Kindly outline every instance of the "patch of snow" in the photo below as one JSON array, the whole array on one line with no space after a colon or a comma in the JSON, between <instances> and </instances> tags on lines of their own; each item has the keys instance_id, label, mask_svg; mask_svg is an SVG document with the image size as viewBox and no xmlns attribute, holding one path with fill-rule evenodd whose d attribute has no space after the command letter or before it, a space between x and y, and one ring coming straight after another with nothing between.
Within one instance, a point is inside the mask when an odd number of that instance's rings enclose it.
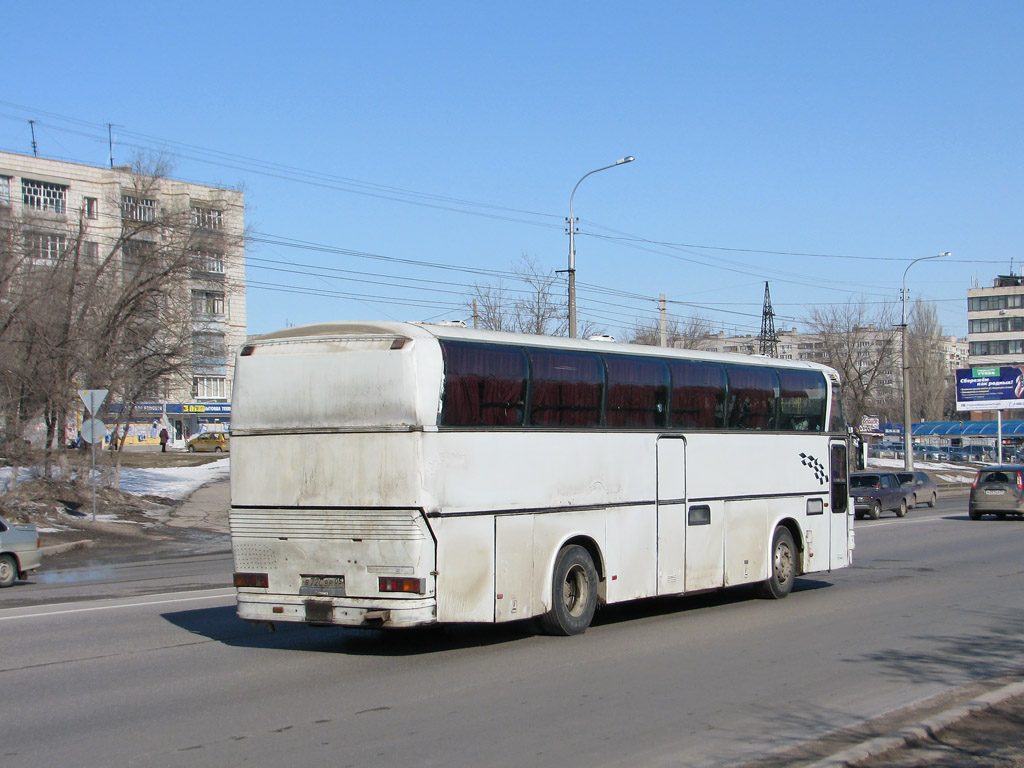
<instances>
[{"instance_id":1,"label":"patch of snow","mask_svg":"<svg viewBox=\"0 0 1024 768\"><path fill-rule=\"evenodd\" d=\"M139 496L146 495L162 496L173 499L183 499L202 486L215 481L228 479L230 469L230 456L201 466L172 468L124 468L120 470L118 487L123 491ZM0 490L9 484L12 471L10 467L0 468ZM38 476L32 468L22 468L19 473L18 482L23 482Z\"/></svg>"}]
</instances>

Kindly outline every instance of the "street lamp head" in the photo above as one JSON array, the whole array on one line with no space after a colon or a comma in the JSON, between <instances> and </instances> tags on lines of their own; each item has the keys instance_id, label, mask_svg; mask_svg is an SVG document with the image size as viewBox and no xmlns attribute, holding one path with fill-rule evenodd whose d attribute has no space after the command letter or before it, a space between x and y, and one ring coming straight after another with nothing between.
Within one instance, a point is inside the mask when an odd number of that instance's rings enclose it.
<instances>
[{"instance_id":1,"label":"street lamp head","mask_svg":"<svg viewBox=\"0 0 1024 768\"><path fill-rule=\"evenodd\" d=\"M635 161L635 156L627 156L616 161L615 165L619 165Z\"/></svg>"},{"instance_id":2,"label":"street lamp head","mask_svg":"<svg viewBox=\"0 0 1024 768\"><path fill-rule=\"evenodd\" d=\"M944 252L939 254L940 257L946 257L951 256L951 252Z\"/></svg>"}]
</instances>

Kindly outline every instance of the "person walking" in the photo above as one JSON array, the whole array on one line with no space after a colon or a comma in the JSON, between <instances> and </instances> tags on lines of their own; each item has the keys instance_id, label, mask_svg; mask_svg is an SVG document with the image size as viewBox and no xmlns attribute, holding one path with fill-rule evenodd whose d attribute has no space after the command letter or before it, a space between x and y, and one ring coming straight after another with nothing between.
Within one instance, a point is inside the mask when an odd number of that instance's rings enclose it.
<instances>
[{"instance_id":1,"label":"person walking","mask_svg":"<svg viewBox=\"0 0 1024 768\"><path fill-rule=\"evenodd\" d=\"M159 434L159 438L162 452L166 452L167 446L169 439L169 434L167 428L162 428Z\"/></svg>"}]
</instances>

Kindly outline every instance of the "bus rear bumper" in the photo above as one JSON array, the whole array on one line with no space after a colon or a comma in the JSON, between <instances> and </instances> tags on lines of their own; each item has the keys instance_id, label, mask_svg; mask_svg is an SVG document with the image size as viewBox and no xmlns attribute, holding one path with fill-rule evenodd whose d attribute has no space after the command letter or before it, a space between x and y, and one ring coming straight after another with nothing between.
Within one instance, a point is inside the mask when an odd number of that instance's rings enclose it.
<instances>
[{"instance_id":1,"label":"bus rear bumper","mask_svg":"<svg viewBox=\"0 0 1024 768\"><path fill-rule=\"evenodd\" d=\"M336 626L370 628L394 628L422 626L437 623L435 598L393 600L338 598L310 598L282 595L239 593L237 597L237 615L244 620L262 623L295 622L318 626Z\"/></svg>"}]
</instances>

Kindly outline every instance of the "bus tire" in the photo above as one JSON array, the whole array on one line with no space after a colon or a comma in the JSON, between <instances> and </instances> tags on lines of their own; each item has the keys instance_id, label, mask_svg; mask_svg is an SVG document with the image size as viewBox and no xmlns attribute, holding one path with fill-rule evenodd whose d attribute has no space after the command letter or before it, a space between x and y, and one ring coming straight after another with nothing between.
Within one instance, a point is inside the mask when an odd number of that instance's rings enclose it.
<instances>
[{"instance_id":1,"label":"bus tire","mask_svg":"<svg viewBox=\"0 0 1024 768\"><path fill-rule=\"evenodd\" d=\"M577 545L567 545L560 550L554 569L551 588L552 608L541 617L541 626L548 634L565 636L582 634L590 624L597 606L598 575L592 559L584 547Z\"/></svg>"},{"instance_id":2,"label":"bus tire","mask_svg":"<svg viewBox=\"0 0 1024 768\"><path fill-rule=\"evenodd\" d=\"M795 581L797 562L797 552L792 534L787 527L779 525L775 530L770 555L770 577L760 584L758 590L760 596L769 599L781 599L785 597L792 591Z\"/></svg>"}]
</instances>

